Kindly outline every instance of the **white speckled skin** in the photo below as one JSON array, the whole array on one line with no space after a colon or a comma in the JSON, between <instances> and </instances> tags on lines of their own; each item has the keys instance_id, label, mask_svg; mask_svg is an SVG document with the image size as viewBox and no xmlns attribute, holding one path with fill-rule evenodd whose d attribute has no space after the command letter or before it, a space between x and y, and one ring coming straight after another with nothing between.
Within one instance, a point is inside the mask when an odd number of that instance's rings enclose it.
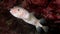
<instances>
[{"instance_id":1,"label":"white speckled skin","mask_svg":"<svg viewBox=\"0 0 60 34\"><path fill-rule=\"evenodd\" d=\"M19 7L15 7L11 9L10 12L13 16L21 19L21 18L24 19L29 17L29 15L28 11L23 8Z\"/></svg>"},{"instance_id":2,"label":"white speckled skin","mask_svg":"<svg viewBox=\"0 0 60 34\"><path fill-rule=\"evenodd\" d=\"M11 9L10 12L14 17L24 20L25 22L33 25L37 27L36 28L40 27L38 26L43 27L39 22L41 21L37 19L33 16L33 15L23 8L19 7L15 7Z\"/></svg>"},{"instance_id":3,"label":"white speckled skin","mask_svg":"<svg viewBox=\"0 0 60 34\"><path fill-rule=\"evenodd\" d=\"M19 7L15 7L11 9L10 12L13 16L24 20L26 22L33 25L42 27L42 25L40 25L42 24L38 25L40 21L37 19L31 14L26 10L23 8Z\"/></svg>"}]
</instances>

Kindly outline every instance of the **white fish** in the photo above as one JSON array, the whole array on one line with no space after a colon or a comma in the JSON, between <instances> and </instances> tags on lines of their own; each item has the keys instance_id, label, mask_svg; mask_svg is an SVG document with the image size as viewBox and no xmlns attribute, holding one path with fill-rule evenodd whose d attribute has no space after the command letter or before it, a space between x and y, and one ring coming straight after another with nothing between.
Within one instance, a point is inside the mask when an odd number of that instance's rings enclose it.
<instances>
[{"instance_id":1,"label":"white fish","mask_svg":"<svg viewBox=\"0 0 60 34\"><path fill-rule=\"evenodd\" d=\"M14 17L24 20L26 23L34 25L36 27L37 31L39 31L39 27L41 27L46 33L47 30L46 29L47 27L40 24L40 19L39 21L36 17L35 19L35 16L30 13L25 9L21 7L15 7L11 9L10 12Z\"/></svg>"}]
</instances>

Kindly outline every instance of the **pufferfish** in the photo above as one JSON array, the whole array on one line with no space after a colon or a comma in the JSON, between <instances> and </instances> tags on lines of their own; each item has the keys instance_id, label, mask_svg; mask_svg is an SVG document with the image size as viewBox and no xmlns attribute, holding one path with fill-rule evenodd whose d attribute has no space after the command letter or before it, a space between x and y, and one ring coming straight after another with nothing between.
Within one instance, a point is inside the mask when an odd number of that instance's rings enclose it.
<instances>
[{"instance_id":1,"label":"pufferfish","mask_svg":"<svg viewBox=\"0 0 60 34\"><path fill-rule=\"evenodd\" d=\"M41 22L41 18L40 20L36 18L33 14L29 13L28 10L25 9L21 7L16 7L18 6L14 7L10 9L10 13L15 17L23 20L27 23L35 26L38 33L39 32L40 32L41 27L46 33L48 28L47 26L43 26L40 22Z\"/></svg>"}]
</instances>

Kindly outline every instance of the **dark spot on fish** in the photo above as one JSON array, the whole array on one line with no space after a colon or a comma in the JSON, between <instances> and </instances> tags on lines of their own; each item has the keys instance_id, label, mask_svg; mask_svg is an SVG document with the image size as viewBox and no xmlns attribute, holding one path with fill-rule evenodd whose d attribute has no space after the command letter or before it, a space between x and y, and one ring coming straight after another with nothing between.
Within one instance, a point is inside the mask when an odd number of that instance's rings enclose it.
<instances>
[{"instance_id":1,"label":"dark spot on fish","mask_svg":"<svg viewBox=\"0 0 60 34\"><path fill-rule=\"evenodd\" d=\"M19 8L18 11L20 10Z\"/></svg>"}]
</instances>

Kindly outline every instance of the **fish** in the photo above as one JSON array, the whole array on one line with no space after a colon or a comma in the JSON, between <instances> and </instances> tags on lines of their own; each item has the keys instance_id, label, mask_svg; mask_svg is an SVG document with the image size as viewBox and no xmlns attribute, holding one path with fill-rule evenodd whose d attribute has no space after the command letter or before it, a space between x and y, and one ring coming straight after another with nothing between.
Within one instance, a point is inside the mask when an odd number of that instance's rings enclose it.
<instances>
[{"instance_id":1,"label":"fish","mask_svg":"<svg viewBox=\"0 0 60 34\"><path fill-rule=\"evenodd\" d=\"M40 33L41 27L46 33L48 29L48 27L47 26L43 26L40 22L41 22L41 18L40 20L35 17L32 13L29 13L29 11L21 7L16 6L10 9L10 13L15 17L21 19L27 23L35 26L38 33L39 31ZM43 21L42 20L42 22L43 22Z\"/></svg>"}]
</instances>

